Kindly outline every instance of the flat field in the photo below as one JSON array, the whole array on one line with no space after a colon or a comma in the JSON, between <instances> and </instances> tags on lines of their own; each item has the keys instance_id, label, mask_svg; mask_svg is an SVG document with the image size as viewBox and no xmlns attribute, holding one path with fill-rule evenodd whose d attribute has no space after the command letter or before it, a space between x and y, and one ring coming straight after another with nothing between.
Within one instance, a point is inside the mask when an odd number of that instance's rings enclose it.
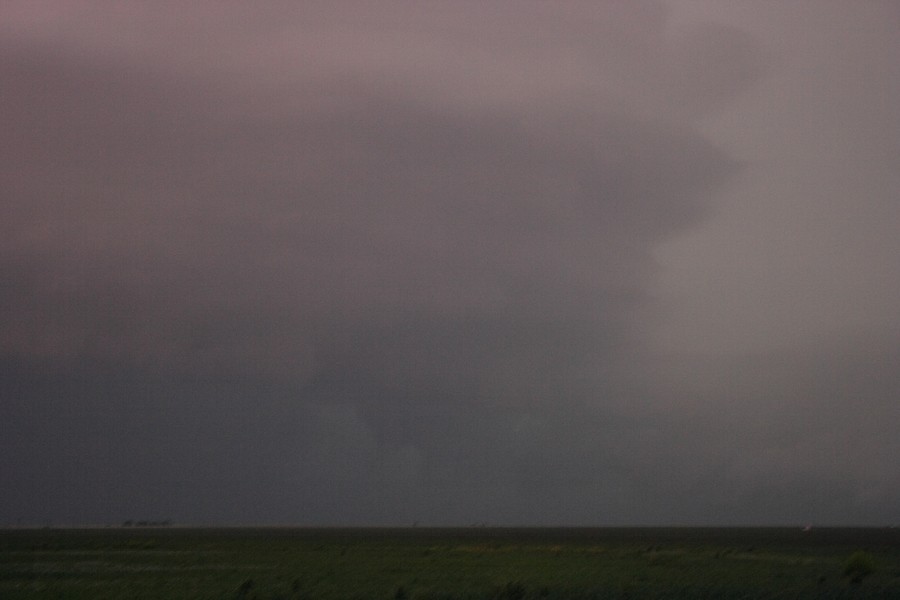
<instances>
[{"instance_id":1,"label":"flat field","mask_svg":"<svg viewBox=\"0 0 900 600\"><path fill-rule=\"evenodd\" d=\"M900 598L900 529L698 528L581 528L341 529L261 528L200 529L172 528L141 528L0 530L0 598L233 599L474 599L497 600L625 598Z\"/></svg>"}]
</instances>

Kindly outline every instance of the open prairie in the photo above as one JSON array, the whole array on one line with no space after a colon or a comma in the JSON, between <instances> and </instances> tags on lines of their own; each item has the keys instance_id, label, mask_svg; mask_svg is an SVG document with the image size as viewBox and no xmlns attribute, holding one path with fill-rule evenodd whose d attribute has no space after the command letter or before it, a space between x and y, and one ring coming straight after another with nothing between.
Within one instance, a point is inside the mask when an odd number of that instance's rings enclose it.
<instances>
[{"instance_id":1,"label":"open prairie","mask_svg":"<svg viewBox=\"0 0 900 600\"><path fill-rule=\"evenodd\" d=\"M392 529L221 528L12 529L0 532L0 597L7 599L33 598L276 599L421 599L660 598L900 598L900 529L678 528L420 528Z\"/></svg>"}]
</instances>

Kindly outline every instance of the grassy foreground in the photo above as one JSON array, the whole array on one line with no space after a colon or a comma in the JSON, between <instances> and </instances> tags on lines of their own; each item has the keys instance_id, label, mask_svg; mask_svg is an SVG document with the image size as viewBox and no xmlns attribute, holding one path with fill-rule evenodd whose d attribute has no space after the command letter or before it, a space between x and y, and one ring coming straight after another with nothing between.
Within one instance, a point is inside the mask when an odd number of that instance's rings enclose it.
<instances>
[{"instance_id":1,"label":"grassy foreground","mask_svg":"<svg viewBox=\"0 0 900 600\"><path fill-rule=\"evenodd\" d=\"M452 529L246 529L110 528L86 529L0 530L0 598L253 599L474 599L495 600L631 598L900 598L900 529L713 529L676 528L526 529L488 528Z\"/></svg>"}]
</instances>

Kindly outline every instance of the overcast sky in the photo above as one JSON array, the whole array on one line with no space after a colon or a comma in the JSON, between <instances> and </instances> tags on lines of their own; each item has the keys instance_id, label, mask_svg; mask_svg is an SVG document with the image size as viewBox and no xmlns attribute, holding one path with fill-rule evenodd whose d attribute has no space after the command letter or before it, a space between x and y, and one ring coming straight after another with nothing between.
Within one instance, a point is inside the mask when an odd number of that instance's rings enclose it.
<instances>
[{"instance_id":1,"label":"overcast sky","mask_svg":"<svg viewBox=\"0 0 900 600\"><path fill-rule=\"evenodd\" d=\"M5 0L0 9L0 525L163 520L189 524L398 525L778 525L782 524L883 525L900 523L900 3L892 0L705 0L305 2Z\"/></svg>"}]
</instances>

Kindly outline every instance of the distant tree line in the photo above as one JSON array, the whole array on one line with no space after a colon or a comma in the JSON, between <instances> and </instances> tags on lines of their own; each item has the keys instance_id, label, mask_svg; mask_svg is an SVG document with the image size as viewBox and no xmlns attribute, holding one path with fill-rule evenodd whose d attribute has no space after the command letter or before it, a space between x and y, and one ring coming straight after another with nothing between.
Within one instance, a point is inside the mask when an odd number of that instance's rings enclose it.
<instances>
[{"instance_id":1,"label":"distant tree line","mask_svg":"<svg viewBox=\"0 0 900 600\"><path fill-rule=\"evenodd\" d=\"M122 527L166 527L171 525L171 521L167 519L162 521L144 520L135 521L131 520L127 520L122 523Z\"/></svg>"}]
</instances>

